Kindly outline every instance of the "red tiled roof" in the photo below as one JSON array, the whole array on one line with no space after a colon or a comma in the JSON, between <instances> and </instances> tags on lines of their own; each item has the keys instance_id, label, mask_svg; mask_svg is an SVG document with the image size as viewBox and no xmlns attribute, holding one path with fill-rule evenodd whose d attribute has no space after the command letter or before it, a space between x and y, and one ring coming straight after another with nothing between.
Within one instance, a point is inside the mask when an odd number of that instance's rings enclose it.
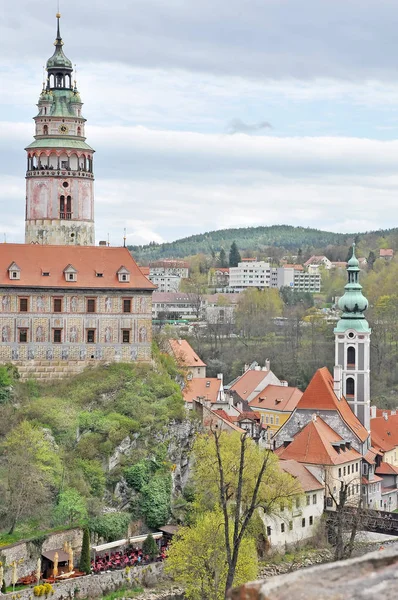
<instances>
[{"instance_id":1,"label":"red tiled roof","mask_svg":"<svg viewBox=\"0 0 398 600\"><path fill-rule=\"evenodd\" d=\"M294 270L303 271L304 271L304 269L303 265L299 264L287 264L287 263L283 265L283 268L293 268Z\"/></svg>"},{"instance_id":2,"label":"red tiled roof","mask_svg":"<svg viewBox=\"0 0 398 600\"><path fill-rule=\"evenodd\" d=\"M149 276L150 272L150 268L147 266L140 266L140 269L143 274L147 277Z\"/></svg>"},{"instance_id":3,"label":"red tiled roof","mask_svg":"<svg viewBox=\"0 0 398 600\"><path fill-rule=\"evenodd\" d=\"M169 344L177 362L179 366L186 367L205 367L206 365L200 358L193 349L187 341L183 339L170 339Z\"/></svg>"},{"instance_id":4,"label":"red tiled roof","mask_svg":"<svg viewBox=\"0 0 398 600\"><path fill-rule=\"evenodd\" d=\"M329 410L338 411L341 417L347 425L361 441L365 441L369 434L352 411L345 398L338 399L334 392L334 382L332 376L327 368L324 367L317 370L306 389L297 406L297 409L324 410Z\"/></svg>"},{"instance_id":5,"label":"red tiled roof","mask_svg":"<svg viewBox=\"0 0 398 600\"><path fill-rule=\"evenodd\" d=\"M371 435L372 443L383 450L385 452L393 449L398 446L398 414L394 415L389 415L387 420L383 417L377 417L370 420Z\"/></svg>"},{"instance_id":6,"label":"red tiled roof","mask_svg":"<svg viewBox=\"0 0 398 600\"><path fill-rule=\"evenodd\" d=\"M393 257L394 253L393 249L380 249L379 257Z\"/></svg>"},{"instance_id":7,"label":"red tiled roof","mask_svg":"<svg viewBox=\"0 0 398 600\"><path fill-rule=\"evenodd\" d=\"M68 288L117 289L126 289L153 290L157 287L147 279L137 265L127 248L121 247L87 246L63 246L32 244L0 244L0 287ZM66 281L64 271L68 265L72 265L77 272L77 281ZM14 261L20 269L20 279L10 280L8 268ZM130 273L130 282L119 282L117 272L123 265ZM43 276L43 272L49 272L50 276ZM97 277L97 273L102 273L101 277Z\"/></svg>"},{"instance_id":8,"label":"red tiled roof","mask_svg":"<svg viewBox=\"0 0 398 600\"><path fill-rule=\"evenodd\" d=\"M398 475L398 467L396 467L390 464L385 462L381 462L380 466L376 468L376 474L381 475Z\"/></svg>"},{"instance_id":9,"label":"red tiled roof","mask_svg":"<svg viewBox=\"0 0 398 600\"><path fill-rule=\"evenodd\" d=\"M189 266L188 262L180 260L159 260L150 263L150 267L156 267L175 268L189 268Z\"/></svg>"},{"instance_id":10,"label":"red tiled roof","mask_svg":"<svg viewBox=\"0 0 398 600\"><path fill-rule=\"evenodd\" d=\"M362 484L368 485L382 481L383 481L383 478L376 475L375 475L371 481L369 481L366 477L362 476L361 480Z\"/></svg>"},{"instance_id":11,"label":"red tiled roof","mask_svg":"<svg viewBox=\"0 0 398 600\"><path fill-rule=\"evenodd\" d=\"M215 269L216 273L218 271L224 273L228 273L229 275L229 267L223 268L218 267L216 268Z\"/></svg>"},{"instance_id":12,"label":"red tiled roof","mask_svg":"<svg viewBox=\"0 0 398 600\"><path fill-rule=\"evenodd\" d=\"M283 412L291 412L295 409L303 394L298 388L285 386L269 385L257 395L254 399L249 402L250 407L255 408L268 409Z\"/></svg>"},{"instance_id":13,"label":"red tiled roof","mask_svg":"<svg viewBox=\"0 0 398 600\"><path fill-rule=\"evenodd\" d=\"M376 417L383 417L384 413L385 414L388 416L390 416L392 411L389 409L376 408Z\"/></svg>"},{"instance_id":14,"label":"red tiled roof","mask_svg":"<svg viewBox=\"0 0 398 600\"><path fill-rule=\"evenodd\" d=\"M292 442L286 447L282 446L275 450L281 460L292 459L303 463L323 465L337 465L360 459L361 455L353 448L338 451L333 447L332 443L343 443L343 440L322 418L318 417L314 420L312 420L295 435Z\"/></svg>"},{"instance_id":15,"label":"red tiled roof","mask_svg":"<svg viewBox=\"0 0 398 600\"><path fill-rule=\"evenodd\" d=\"M187 303L196 306L198 298L196 294L180 292L161 292L155 291L152 297L154 303Z\"/></svg>"},{"instance_id":16,"label":"red tiled roof","mask_svg":"<svg viewBox=\"0 0 398 600\"><path fill-rule=\"evenodd\" d=\"M240 376L230 388L230 391L235 391L244 401L254 392L257 387L269 373L269 371L256 370L252 369L248 369L242 376Z\"/></svg>"},{"instance_id":17,"label":"red tiled roof","mask_svg":"<svg viewBox=\"0 0 398 600\"><path fill-rule=\"evenodd\" d=\"M287 473L298 479L304 492L308 492L317 490L324 489L324 485L302 464L294 460L280 460L279 463L280 468Z\"/></svg>"},{"instance_id":18,"label":"red tiled roof","mask_svg":"<svg viewBox=\"0 0 398 600\"><path fill-rule=\"evenodd\" d=\"M311 264L318 264L323 260L321 259L328 258L323 255L321 256L317 255L313 255L303 264L306 266L307 266Z\"/></svg>"},{"instance_id":19,"label":"red tiled roof","mask_svg":"<svg viewBox=\"0 0 398 600\"><path fill-rule=\"evenodd\" d=\"M187 382L187 387L183 389L183 397L186 402L191 402L197 399L202 399L207 400L214 404L217 401L221 386L221 380L214 378L194 378Z\"/></svg>"},{"instance_id":20,"label":"red tiled roof","mask_svg":"<svg viewBox=\"0 0 398 600\"><path fill-rule=\"evenodd\" d=\"M376 457L379 453L375 448L371 447L366 453L364 456L364 460L366 460L369 464L373 464L375 463L375 459Z\"/></svg>"}]
</instances>

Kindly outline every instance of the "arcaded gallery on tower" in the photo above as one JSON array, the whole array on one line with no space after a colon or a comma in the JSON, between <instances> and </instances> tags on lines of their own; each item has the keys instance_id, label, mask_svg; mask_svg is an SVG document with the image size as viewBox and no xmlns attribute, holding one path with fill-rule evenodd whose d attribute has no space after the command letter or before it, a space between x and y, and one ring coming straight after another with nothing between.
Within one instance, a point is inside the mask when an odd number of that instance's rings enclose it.
<instances>
[{"instance_id":1,"label":"arcaded gallery on tower","mask_svg":"<svg viewBox=\"0 0 398 600\"><path fill-rule=\"evenodd\" d=\"M54 55L47 61L47 80L40 95L35 123L35 139L27 148L25 244L0 244L0 362L12 362L17 366L22 377L56 378L80 371L88 365L106 361L148 361L151 357L151 334L152 291L156 288L143 274L126 247L95 246L93 149L86 143L82 102L73 77L72 62L64 55L58 14Z\"/></svg>"}]
</instances>

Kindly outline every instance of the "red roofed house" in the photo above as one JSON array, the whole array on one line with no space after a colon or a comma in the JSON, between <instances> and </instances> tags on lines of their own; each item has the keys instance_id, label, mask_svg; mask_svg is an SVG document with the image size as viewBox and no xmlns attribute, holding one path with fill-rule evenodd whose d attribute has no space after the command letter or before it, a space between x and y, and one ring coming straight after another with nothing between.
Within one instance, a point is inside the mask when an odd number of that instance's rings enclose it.
<instances>
[{"instance_id":1,"label":"red roofed house","mask_svg":"<svg viewBox=\"0 0 398 600\"><path fill-rule=\"evenodd\" d=\"M261 417L261 421L268 429L268 442L275 433L288 419L300 400L303 394L298 388L280 385L269 384L262 391L248 403L251 409L260 413Z\"/></svg>"},{"instance_id":2,"label":"red roofed house","mask_svg":"<svg viewBox=\"0 0 398 600\"><path fill-rule=\"evenodd\" d=\"M225 404L225 399L222 378L193 378L189 380L183 390L183 396L186 403L190 405L186 408L192 408L193 402L197 401L202 402L208 406L214 408L223 408Z\"/></svg>"},{"instance_id":3,"label":"red roofed house","mask_svg":"<svg viewBox=\"0 0 398 600\"><path fill-rule=\"evenodd\" d=\"M193 349L187 340L183 339L170 339L169 342L170 352L175 358L179 367L186 371L189 378L206 378L206 364L204 363Z\"/></svg>"},{"instance_id":4,"label":"red roofed house","mask_svg":"<svg viewBox=\"0 0 398 600\"><path fill-rule=\"evenodd\" d=\"M370 420L372 444L381 454L383 462L376 461L376 473L382 480L382 487L381 491L382 497L382 508L388 511L392 511L398 508L398 495L397 491L398 477L398 414L394 411L383 411L382 416L378 416ZM374 415L374 407L372 407Z\"/></svg>"},{"instance_id":5,"label":"red roofed house","mask_svg":"<svg viewBox=\"0 0 398 600\"><path fill-rule=\"evenodd\" d=\"M351 444L350 440L344 439L321 418L313 414L311 420L307 423L289 439L285 439L284 444L278 447L276 452L281 460L295 460L306 465L311 466L318 479L324 482L325 488L326 507L331 510L337 508L333 499L337 497L340 487L340 481L348 485L348 498L353 503L358 504L361 494L361 472L362 456Z\"/></svg>"},{"instance_id":6,"label":"red roofed house","mask_svg":"<svg viewBox=\"0 0 398 600\"><path fill-rule=\"evenodd\" d=\"M325 490L323 482L312 472L310 468L294 460L282 460L278 463L281 469L298 480L304 495L294 500L291 508L283 505L279 507L279 513L271 516L263 513L261 514L267 533L267 537L272 549L284 550L286 546L295 545L311 539L317 534L317 528L321 520L324 508Z\"/></svg>"},{"instance_id":7,"label":"red roofed house","mask_svg":"<svg viewBox=\"0 0 398 600\"><path fill-rule=\"evenodd\" d=\"M271 384L279 386L284 385L274 374L270 369L270 364L267 360L264 367L259 366L255 361L252 365L245 365L245 370L243 374L231 382L228 386L229 392L233 392L242 400L250 402L253 399L267 386Z\"/></svg>"},{"instance_id":8,"label":"red roofed house","mask_svg":"<svg viewBox=\"0 0 398 600\"><path fill-rule=\"evenodd\" d=\"M47 61L47 84L40 94L36 112L34 140L26 147L27 157L25 221L25 244L1 244L0 249L0 362L11 362L17 366L22 377L55 378L78 372L88 365L112 361L149 361L151 357L151 297L154 286L143 274L126 248L107 247L106 241L95 247L94 200L94 150L86 142L86 120L82 113L83 105L81 97L73 81L73 63L64 55L64 45L60 32L59 14L54 54Z\"/></svg>"},{"instance_id":9,"label":"red roofed house","mask_svg":"<svg viewBox=\"0 0 398 600\"><path fill-rule=\"evenodd\" d=\"M379 253L379 257L382 258L384 258L386 260L390 260L393 258L394 254L394 253L393 249L380 249Z\"/></svg>"}]
</instances>

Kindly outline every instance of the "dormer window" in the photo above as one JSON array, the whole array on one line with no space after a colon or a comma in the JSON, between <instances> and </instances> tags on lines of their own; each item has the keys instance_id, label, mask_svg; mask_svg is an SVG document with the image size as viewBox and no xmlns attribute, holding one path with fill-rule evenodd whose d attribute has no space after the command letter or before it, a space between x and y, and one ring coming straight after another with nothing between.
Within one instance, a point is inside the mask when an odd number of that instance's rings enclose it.
<instances>
[{"instance_id":1,"label":"dormer window","mask_svg":"<svg viewBox=\"0 0 398 600\"><path fill-rule=\"evenodd\" d=\"M20 280L20 271L21 271L17 264L14 261L9 267L8 269L9 273L9 278L12 280Z\"/></svg>"},{"instance_id":2,"label":"dormer window","mask_svg":"<svg viewBox=\"0 0 398 600\"><path fill-rule=\"evenodd\" d=\"M119 282L121 282L125 283L130 282L130 272L126 267L122 266L121 266L119 270L117 272Z\"/></svg>"},{"instance_id":3,"label":"dormer window","mask_svg":"<svg viewBox=\"0 0 398 600\"><path fill-rule=\"evenodd\" d=\"M64 270L65 280L68 282L76 282L77 280L77 271L70 263Z\"/></svg>"}]
</instances>

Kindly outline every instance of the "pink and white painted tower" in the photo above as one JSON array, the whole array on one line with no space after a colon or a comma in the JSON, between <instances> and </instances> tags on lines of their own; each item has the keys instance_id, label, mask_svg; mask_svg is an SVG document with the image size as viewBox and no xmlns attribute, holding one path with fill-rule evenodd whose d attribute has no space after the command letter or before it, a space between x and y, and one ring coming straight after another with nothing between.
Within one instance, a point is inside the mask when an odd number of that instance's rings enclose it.
<instances>
[{"instance_id":1,"label":"pink and white painted tower","mask_svg":"<svg viewBox=\"0 0 398 600\"><path fill-rule=\"evenodd\" d=\"M94 199L93 150L85 141L85 120L82 115L82 101L76 86L72 81L73 66L63 51L63 43L60 33L60 14L57 14L57 35L54 54L47 62L47 85L44 85L38 103L39 112L34 119L36 125L35 140L27 148L25 243L32 243L66 245L95 245L94 216Z\"/></svg>"}]
</instances>

